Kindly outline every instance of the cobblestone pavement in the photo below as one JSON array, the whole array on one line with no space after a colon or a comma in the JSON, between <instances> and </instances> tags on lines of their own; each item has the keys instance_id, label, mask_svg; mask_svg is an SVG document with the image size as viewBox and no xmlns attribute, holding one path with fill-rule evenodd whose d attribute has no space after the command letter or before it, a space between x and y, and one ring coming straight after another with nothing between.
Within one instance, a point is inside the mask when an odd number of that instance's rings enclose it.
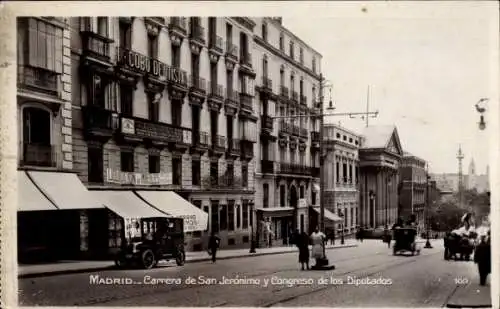
<instances>
[{"instance_id":1,"label":"cobblestone pavement","mask_svg":"<svg viewBox=\"0 0 500 309\"><path fill-rule=\"evenodd\" d=\"M182 267L167 266L150 270L114 270L83 274L63 275L19 280L20 305L71 306L77 305L112 306L240 306L331 306L350 307L354 306L377 307L381 306L416 307L445 307L461 285L477 284L477 276L473 262L444 261L442 242L434 242L434 249L423 249L420 256L393 256L391 250L380 241L366 241L357 247L327 251L328 257L337 269L330 271L301 271L297 262L297 253L262 256L220 261L214 264L207 262L186 265ZM368 283L366 278L379 281L372 285L365 284L353 285L352 280L364 278L362 283ZM237 284L219 284L224 277L228 279L241 279ZM185 280L190 277L194 279L193 285ZM462 280L457 285L456 279Z\"/></svg>"}]
</instances>

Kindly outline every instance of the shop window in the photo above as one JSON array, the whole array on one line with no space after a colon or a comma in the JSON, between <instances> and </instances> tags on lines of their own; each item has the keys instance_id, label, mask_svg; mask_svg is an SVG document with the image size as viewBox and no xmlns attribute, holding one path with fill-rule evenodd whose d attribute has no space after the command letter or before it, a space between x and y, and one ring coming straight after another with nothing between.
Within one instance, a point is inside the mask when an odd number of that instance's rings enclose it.
<instances>
[{"instance_id":1,"label":"shop window","mask_svg":"<svg viewBox=\"0 0 500 309\"><path fill-rule=\"evenodd\" d=\"M126 117L132 117L133 115L133 91L132 87L128 85L120 84L120 104L121 114Z\"/></svg>"},{"instance_id":2,"label":"shop window","mask_svg":"<svg viewBox=\"0 0 500 309\"><path fill-rule=\"evenodd\" d=\"M216 233L219 232L219 202L214 200L215 201L210 201L212 202L211 207L211 217L210 215L211 220L210 221L211 231Z\"/></svg>"},{"instance_id":3,"label":"shop window","mask_svg":"<svg viewBox=\"0 0 500 309\"><path fill-rule=\"evenodd\" d=\"M132 29L131 24L122 22L120 22L119 27L119 40L120 38L119 46L122 48L130 50L131 48Z\"/></svg>"},{"instance_id":4,"label":"shop window","mask_svg":"<svg viewBox=\"0 0 500 309\"><path fill-rule=\"evenodd\" d=\"M228 241L228 245L235 245L235 239L233 238L229 238Z\"/></svg>"},{"instance_id":5,"label":"shop window","mask_svg":"<svg viewBox=\"0 0 500 309\"><path fill-rule=\"evenodd\" d=\"M280 205L281 207L285 207L286 203L285 189L285 185L280 185Z\"/></svg>"},{"instance_id":6,"label":"shop window","mask_svg":"<svg viewBox=\"0 0 500 309\"><path fill-rule=\"evenodd\" d=\"M121 154L121 171L124 172L134 172L134 153L131 151L122 151Z\"/></svg>"},{"instance_id":7,"label":"shop window","mask_svg":"<svg viewBox=\"0 0 500 309\"><path fill-rule=\"evenodd\" d=\"M220 205L219 209L220 209L219 215L220 219L220 230L223 231L227 230L228 228L228 216L227 205Z\"/></svg>"},{"instance_id":8,"label":"shop window","mask_svg":"<svg viewBox=\"0 0 500 309\"><path fill-rule=\"evenodd\" d=\"M234 231L235 229L235 201L233 200L228 200L228 230L230 231Z\"/></svg>"},{"instance_id":9,"label":"shop window","mask_svg":"<svg viewBox=\"0 0 500 309\"><path fill-rule=\"evenodd\" d=\"M305 189L303 185L301 186L300 187L300 197L301 199L304 198L305 194Z\"/></svg>"},{"instance_id":10,"label":"shop window","mask_svg":"<svg viewBox=\"0 0 500 309\"><path fill-rule=\"evenodd\" d=\"M240 205L236 205L236 228L239 229L241 228L241 209Z\"/></svg>"},{"instance_id":11,"label":"shop window","mask_svg":"<svg viewBox=\"0 0 500 309\"><path fill-rule=\"evenodd\" d=\"M32 165L46 165L51 166L55 162L52 153L53 153L51 143L51 115L49 111L40 108L32 107L27 107L23 109L23 147L22 152L24 163Z\"/></svg>"},{"instance_id":12,"label":"shop window","mask_svg":"<svg viewBox=\"0 0 500 309\"><path fill-rule=\"evenodd\" d=\"M182 163L181 158L177 157L173 157L175 158L172 158L172 162L173 180L173 184L176 185L181 185L182 181Z\"/></svg>"},{"instance_id":13,"label":"shop window","mask_svg":"<svg viewBox=\"0 0 500 309\"><path fill-rule=\"evenodd\" d=\"M242 185L243 187L247 187L248 185L248 166L245 162L243 165L242 163Z\"/></svg>"},{"instance_id":14,"label":"shop window","mask_svg":"<svg viewBox=\"0 0 500 309\"><path fill-rule=\"evenodd\" d=\"M248 201L244 201L243 204L242 210L243 214L242 213L243 219L243 223L242 228L244 229L248 229L249 224L248 211L249 208Z\"/></svg>"},{"instance_id":15,"label":"shop window","mask_svg":"<svg viewBox=\"0 0 500 309\"><path fill-rule=\"evenodd\" d=\"M172 119L172 125L177 127L181 127L182 119L182 105L181 101L177 100L173 100L171 101Z\"/></svg>"}]
</instances>

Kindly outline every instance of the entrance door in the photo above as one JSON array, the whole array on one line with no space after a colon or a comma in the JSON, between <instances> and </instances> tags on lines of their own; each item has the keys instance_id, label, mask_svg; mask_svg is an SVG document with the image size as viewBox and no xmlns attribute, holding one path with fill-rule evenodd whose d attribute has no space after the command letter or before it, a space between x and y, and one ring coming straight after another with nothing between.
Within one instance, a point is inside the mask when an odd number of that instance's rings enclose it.
<instances>
[{"instance_id":1,"label":"entrance door","mask_svg":"<svg viewBox=\"0 0 500 309\"><path fill-rule=\"evenodd\" d=\"M297 191L295 186L291 186L290 189L290 206L293 207L293 215L292 224L294 231L297 227L297 214L298 208L297 210L298 204L298 196Z\"/></svg>"}]
</instances>

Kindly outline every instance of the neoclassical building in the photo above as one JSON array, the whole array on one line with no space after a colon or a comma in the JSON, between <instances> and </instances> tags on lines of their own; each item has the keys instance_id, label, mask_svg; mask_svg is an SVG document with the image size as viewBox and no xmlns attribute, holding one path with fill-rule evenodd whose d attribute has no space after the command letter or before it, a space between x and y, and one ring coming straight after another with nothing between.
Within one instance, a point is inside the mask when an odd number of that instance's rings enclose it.
<instances>
[{"instance_id":1,"label":"neoclassical building","mask_svg":"<svg viewBox=\"0 0 500 309\"><path fill-rule=\"evenodd\" d=\"M361 143L361 136L339 125L333 124L326 124L324 128L324 135L326 155L325 163L323 167L325 170L325 208L342 219L340 223L329 222L328 217L325 221L325 226L335 229L335 234L340 235L343 229L344 235L354 232L359 222L359 203L360 199L359 190L359 150Z\"/></svg>"},{"instance_id":2,"label":"neoclassical building","mask_svg":"<svg viewBox=\"0 0 500 309\"><path fill-rule=\"evenodd\" d=\"M255 163L255 191L256 219L259 225L257 237L263 243L263 221L271 220L275 244L286 244L289 240L291 231L298 229L308 232L308 208L312 205L319 205L319 121L314 115L318 112L315 105L319 92L321 55L290 31L284 27L280 18L253 18L255 25L253 36L253 63L256 74L255 108L258 118L257 126L259 133L256 144ZM276 116L293 116L295 115L306 115L306 117L272 118Z\"/></svg>"},{"instance_id":3,"label":"neoclassical building","mask_svg":"<svg viewBox=\"0 0 500 309\"><path fill-rule=\"evenodd\" d=\"M158 199L159 203L177 205L181 213L190 207L195 207L208 215L208 225L192 227L187 232L188 250L202 250L211 231L217 232L222 238L221 247L246 247L250 244L253 216L255 184L254 173L258 147L253 147L258 141L257 125L259 113L255 89L255 80L258 61L252 51L255 22L245 17L89 17L71 18L72 37L73 129L73 166L89 189L105 192L121 190L124 195L131 194L138 204L145 202L157 206L152 192L168 193L173 192L187 202L178 205L165 196ZM118 246L117 242L110 235L109 246ZM199 225L204 220L194 217L194 222Z\"/></svg>"},{"instance_id":4,"label":"neoclassical building","mask_svg":"<svg viewBox=\"0 0 500 309\"><path fill-rule=\"evenodd\" d=\"M420 229L424 229L425 221L426 192L427 180L426 161L408 152L404 152L399 169L399 185L398 189L399 193L399 216L403 217L403 219L408 219L413 214L415 215Z\"/></svg>"},{"instance_id":5,"label":"neoclassical building","mask_svg":"<svg viewBox=\"0 0 500 309\"><path fill-rule=\"evenodd\" d=\"M370 228L389 226L395 223L398 216L398 192L399 176L398 172L403 152L396 127L394 126L367 126L362 134L362 139L359 151L360 197L360 202L359 225Z\"/></svg>"}]
</instances>

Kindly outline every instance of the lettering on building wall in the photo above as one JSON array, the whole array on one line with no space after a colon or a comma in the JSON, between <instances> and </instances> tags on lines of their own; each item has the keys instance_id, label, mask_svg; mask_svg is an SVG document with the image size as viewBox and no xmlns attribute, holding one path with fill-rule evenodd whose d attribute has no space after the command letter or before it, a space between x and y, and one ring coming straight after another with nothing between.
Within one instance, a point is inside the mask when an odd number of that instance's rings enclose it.
<instances>
[{"instance_id":1,"label":"lettering on building wall","mask_svg":"<svg viewBox=\"0 0 500 309\"><path fill-rule=\"evenodd\" d=\"M172 185L172 173L168 172L154 173L147 173L125 172L114 170L109 167L106 171L106 176L105 181L108 183L124 184L137 185Z\"/></svg>"},{"instance_id":2,"label":"lettering on building wall","mask_svg":"<svg viewBox=\"0 0 500 309\"><path fill-rule=\"evenodd\" d=\"M122 63L123 64L134 70L149 74L159 78L164 78L177 83L183 83L187 82L187 75L178 68L171 67L164 63L160 61L138 53L133 51L125 49L121 51Z\"/></svg>"},{"instance_id":3,"label":"lettering on building wall","mask_svg":"<svg viewBox=\"0 0 500 309\"><path fill-rule=\"evenodd\" d=\"M184 232L190 232L199 231L198 224L199 224L197 219L196 215L192 214L194 215L181 215L177 217L183 218L184 222Z\"/></svg>"}]
</instances>

